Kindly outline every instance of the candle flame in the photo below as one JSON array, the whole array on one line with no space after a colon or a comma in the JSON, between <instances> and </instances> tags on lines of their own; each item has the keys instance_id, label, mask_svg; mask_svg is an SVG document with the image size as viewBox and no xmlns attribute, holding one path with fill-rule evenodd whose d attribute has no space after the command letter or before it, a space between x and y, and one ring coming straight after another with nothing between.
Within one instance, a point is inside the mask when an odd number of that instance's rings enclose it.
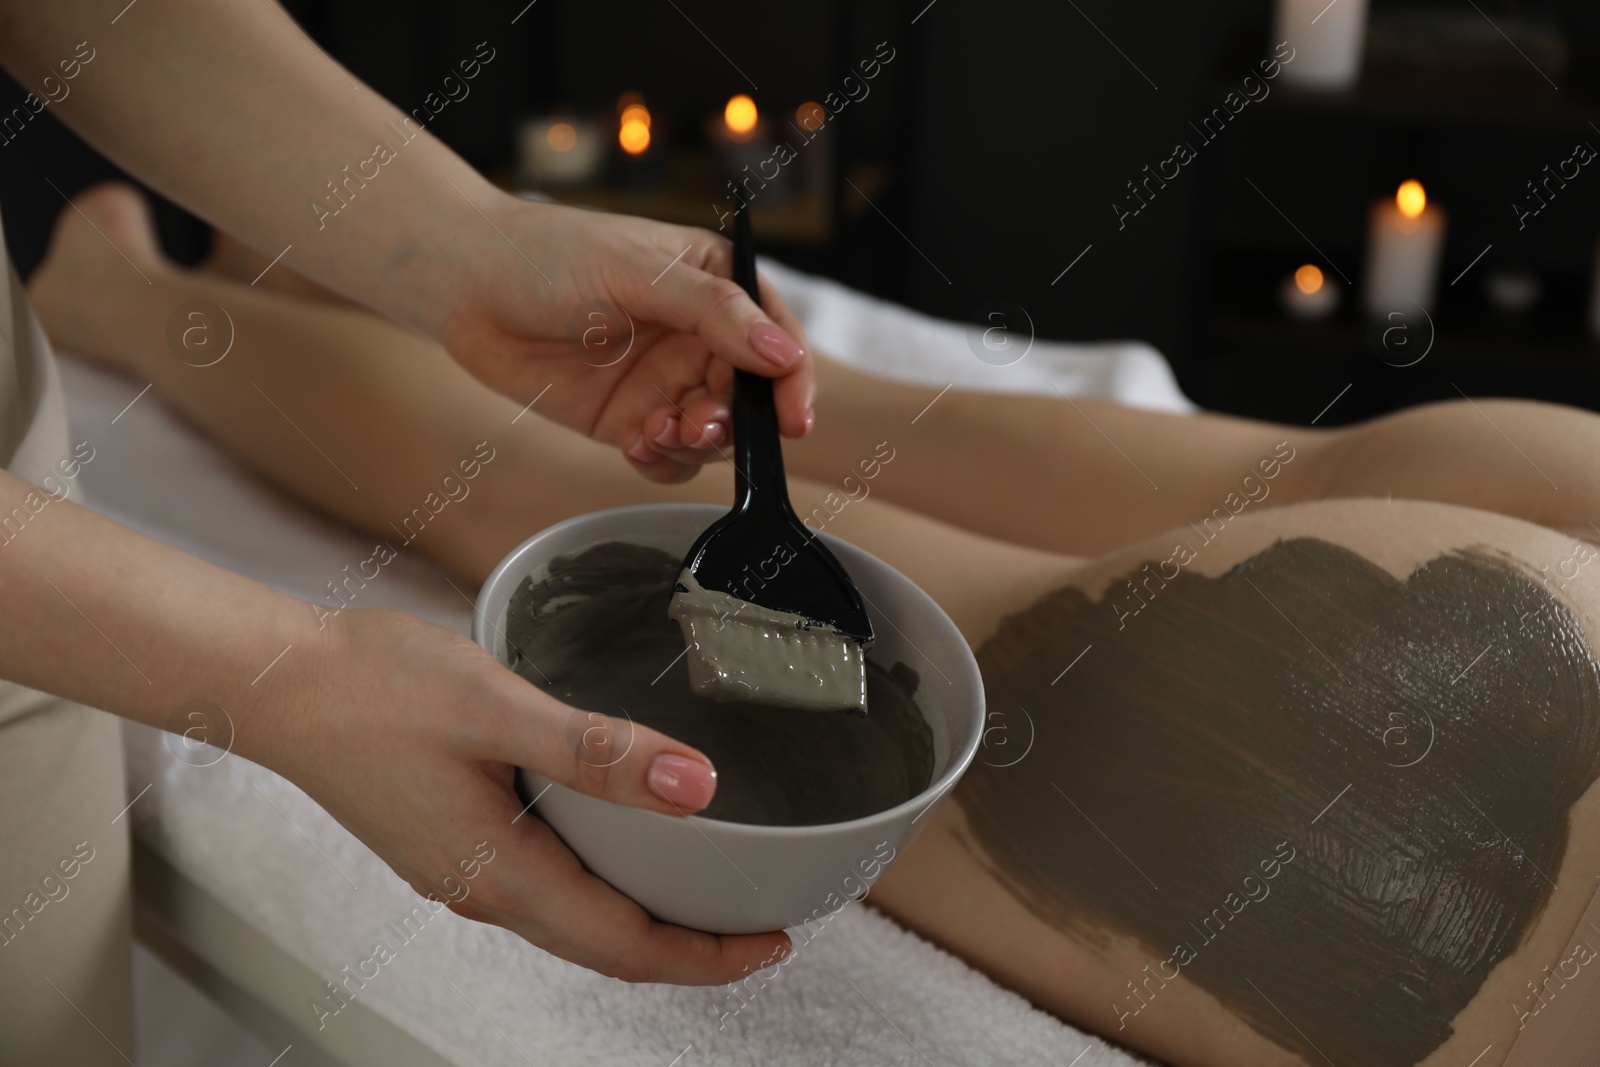
<instances>
[{"instance_id":1,"label":"candle flame","mask_svg":"<svg viewBox=\"0 0 1600 1067\"><path fill-rule=\"evenodd\" d=\"M822 105L814 102L805 102L796 109L796 122L803 129L807 131L816 131L825 123L827 114Z\"/></svg>"},{"instance_id":2,"label":"candle flame","mask_svg":"<svg viewBox=\"0 0 1600 1067\"><path fill-rule=\"evenodd\" d=\"M577 131L572 124L565 122L556 122L549 126L546 133L546 139L550 148L559 153L564 153L571 150L577 143Z\"/></svg>"},{"instance_id":3,"label":"candle flame","mask_svg":"<svg viewBox=\"0 0 1600 1067\"><path fill-rule=\"evenodd\" d=\"M1416 219L1422 214L1426 204L1426 194L1421 182L1414 180L1407 180L1399 186L1396 196L1396 203L1402 215L1409 219Z\"/></svg>"},{"instance_id":4,"label":"candle flame","mask_svg":"<svg viewBox=\"0 0 1600 1067\"><path fill-rule=\"evenodd\" d=\"M619 120L618 143L626 154L636 156L645 152L651 143L652 116L639 93L629 91L622 94L618 101Z\"/></svg>"},{"instance_id":5,"label":"candle flame","mask_svg":"<svg viewBox=\"0 0 1600 1067\"><path fill-rule=\"evenodd\" d=\"M1312 264L1306 264L1299 267L1294 274L1294 282L1299 291L1307 295L1316 294L1324 285L1324 274L1318 267Z\"/></svg>"},{"instance_id":6,"label":"candle flame","mask_svg":"<svg viewBox=\"0 0 1600 1067\"><path fill-rule=\"evenodd\" d=\"M756 124L758 115L756 106L752 98L744 94L738 94L729 99L725 107L724 116L725 122L730 132L737 139L743 140L751 134Z\"/></svg>"},{"instance_id":7,"label":"candle flame","mask_svg":"<svg viewBox=\"0 0 1600 1067\"><path fill-rule=\"evenodd\" d=\"M620 146L628 155L640 155L648 148L651 138L650 128L648 118L642 119L635 117L623 121L619 129L618 140Z\"/></svg>"}]
</instances>

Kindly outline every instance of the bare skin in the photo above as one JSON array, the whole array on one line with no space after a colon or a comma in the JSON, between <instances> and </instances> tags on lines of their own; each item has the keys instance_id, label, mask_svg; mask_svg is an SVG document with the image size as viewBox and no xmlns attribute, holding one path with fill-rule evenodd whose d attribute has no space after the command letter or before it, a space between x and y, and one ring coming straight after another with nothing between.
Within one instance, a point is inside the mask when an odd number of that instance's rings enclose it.
<instances>
[{"instance_id":1,"label":"bare skin","mask_svg":"<svg viewBox=\"0 0 1600 1067\"><path fill-rule=\"evenodd\" d=\"M829 518L827 529L887 560L931 593L976 648L1043 592L1069 585L1101 599L1114 579L1167 554L1178 524L1203 514L1286 434L1299 451L1259 506L1251 505L1193 567L1213 577L1283 538L1309 536L1349 548L1399 579L1442 553L1478 545L1496 550L1534 572L1571 553L1573 538L1528 520L1582 528L1597 479L1590 459L1600 441L1594 416L1558 407L1507 402L1435 406L1347 431L1313 434L1232 420L1146 420L1136 459L1164 488L1187 486L1180 462L1205 486L1171 516L1127 500L1153 492L1085 449L1069 429L1080 414L1057 402L949 395L939 402L964 420L923 437L900 432L899 407L930 393L848 373L819 360L821 423L813 441L791 451L791 493L802 513L883 439L897 450L864 498ZM261 472L303 499L378 536L479 440L491 440L500 453L469 497L414 543L418 549L464 580L479 582L505 551L536 529L580 511L643 500L728 500L729 474L716 467L684 486L641 486L600 447L531 419L451 366L435 348L366 314L325 302L258 292L229 279L165 265L127 202L81 204L153 280L118 280L118 260L69 219L32 293L48 329L63 347L99 357L155 383L168 402ZM1024 907L990 861L957 793L874 891L878 907L1052 1012L1179 1066L1313 1063L1272 1043L1187 979L1170 982L1157 1009L1119 1031L1108 1005L1154 953L1119 930L1103 930L1108 948L1053 928ZM1526 936L1452 1021L1453 1035L1420 1064L1501 1064L1516 1034L1515 1002L1526 980L1561 958L1600 874L1600 786L1591 786L1567 814L1570 835L1553 893ZM187 366L166 349L163 330L172 307L201 297L229 309L239 341L225 361L203 370ZM1060 454L1063 483L1103 480L1107 498L1094 521L1077 520L1072 492L1037 492L1038 465L1004 461L1004 456ZM1600 577L1586 568L1561 593L1594 647L1600 633ZM264 391L362 487L356 492L260 397ZM1079 404L1103 431L1139 436L1113 406ZM1493 427L1470 428L1486 414L1528 454L1503 468L1489 446L1505 441ZM1039 420L1026 452L996 434L1031 411ZM1039 541L1093 544L1119 537L1115 545L1070 556ZM1493 477L1453 459L1465 448L1499 473ZM1008 527L1037 532L1015 544L993 536ZM956 452L986 456L990 463L961 467ZM831 425L833 386L848 416ZM1405 458L1384 469L1365 449ZM1350 495L1362 488L1377 499L1312 499ZM1562 487L1551 494L1532 464ZM1382 499L1384 482L1393 482L1397 500ZM1400 486L1430 497L1405 500Z\"/></svg>"},{"instance_id":2,"label":"bare skin","mask_svg":"<svg viewBox=\"0 0 1600 1067\"><path fill-rule=\"evenodd\" d=\"M477 378L524 403L548 385L555 388L545 415L619 449L641 475L661 482L689 478L707 453L691 439L642 437L647 420L663 426L685 408L704 424L727 409L734 366L774 378L780 429L791 438L808 432L813 382L802 339L784 332L794 322L775 295L765 294L762 309L729 279L731 244L706 231L522 200L496 188L407 115L340 69L277 5L231 6L196 0L169 0L158 15L112 19L98 0L62 0L50 5L4 3L0 61L20 81L35 85L88 74L51 106L56 115L104 153L173 199L310 277L439 341ZM597 373L574 325L596 301L637 325L636 358ZM472 62L493 63L494 47L485 40ZM93 35L115 20L116 46Z\"/></svg>"},{"instance_id":3,"label":"bare skin","mask_svg":"<svg viewBox=\"0 0 1600 1067\"><path fill-rule=\"evenodd\" d=\"M816 373L822 431L785 446L789 469L817 486L795 486L791 496L802 517L861 488L859 463L887 441L896 460L865 488L871 495L990 537L1046 550L1084 555L1105 552L1214 513L1229 493L1262 493L1251 509L1337 497L1429 500L1468 505L1600 539L1600 519L1600 453L1579 446L1595 432L1595 414L1534 401L1479 399L1435 403L1338 430L1285 426L1208 413L1176 417L1089 398L1071 400L951 390L929 408L939 389L884 379L819 356ZM167 315L187 298L213 299L239 322L251 321L229 359L269 351L249 372L262 390L277 399L264 375L296 383L320 348L288 353L286 342L309 330L324 338L371 337L341 361L341 408L357 397L375 397L397 373L427 375L442 391L437 418L465 425L495 404L465 376L437 368L439 346L381 320L279 264L263 274L271 259L223 235L204 271L179 271L150 245L137 201L102 189L80 196L79 205L156 270L153 292L126 284L137 277L79 219L65 217L50 259L29 285L36 304L52 317L66 347L88 353L125 347L189 417L211 430L241 418L259 434L248 446L253 464L358 526L362 515L339 506L350 488L334 470L301 464L306 446L246 383L242 403L232 404L225 382L245 379L227 363L202 376L172 357L165 334ZM596 452L575 443L540 443L541 466L564 467ZM725 465L714 464L687 491L694 499L727 500ZM1256 465L1286 439L1297 454L1281 475L1263 486ZM579 514L586 494L622 492L627 480L604 474L591 488L565 486ZM71 279L98 277L105 303L83 309ZM695 413L687 429L653 418L645 432L695 437ZM260 289L298 298L289 319L281 302L258 303ZM365 448L355 440L329 452L359 464ZM415 503L413 492L384 501L396 516ZM256 283L250 289L220 284L218 277ZM507 423L522 406L505 400ZM1255 489L1240 485L1254 471Z\"/></svg>"}]
</instances>

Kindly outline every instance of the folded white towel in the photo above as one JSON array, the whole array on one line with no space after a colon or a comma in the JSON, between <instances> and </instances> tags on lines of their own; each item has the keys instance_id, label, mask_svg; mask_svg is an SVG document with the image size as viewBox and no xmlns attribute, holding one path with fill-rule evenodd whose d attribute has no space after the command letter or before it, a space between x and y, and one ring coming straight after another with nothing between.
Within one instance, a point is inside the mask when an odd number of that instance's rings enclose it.
<instances>
[{"instance_id":1,"label":"folded white towel","mask_svg":"<svg viewBox=\"0 0 1600 1067\"><path fill-rule=\"evenodd\" d=\"M418 899L382 862L289 782L233 756L205 768L178 761L155 730L128 728L129 796L153 785L131 810L138 835L176 867L328 981L370 956L379 940L397 951L356 999L459 1064L593 1063L691 1067L707 1064L1061 1064L1076 1067L1123 1067L1142 1062L1035 1009L961 962L866 907L851 905L734 1016L728 990L624 985L552 958L507 932L441 913L401 947L389 927L412 909ZM315 597L324 581L371 550L368 540L311 513L260 482L179 421L152 395L117 417L142 384L66 359L63 372L74 439L90 439L99 453L82 477L92 505L129 525L297 596ZM974 357L962 326L936 321L768 263L763 266L802 318L815 345L855 364L906 379L1003 391L1062 391L1073 396L1105 396L1160 410L1191 411L1159 355L1146 346L1036 344L1021 363L1000 369ZM464 633L469 631L471 590L455 590L438 570L404 555L362 593L370 605L406 609ZM318 1013L307 1003L306 1021L315 1026ZM278 650L263 650L263 668Z\"/></svg>"}]
</instances>

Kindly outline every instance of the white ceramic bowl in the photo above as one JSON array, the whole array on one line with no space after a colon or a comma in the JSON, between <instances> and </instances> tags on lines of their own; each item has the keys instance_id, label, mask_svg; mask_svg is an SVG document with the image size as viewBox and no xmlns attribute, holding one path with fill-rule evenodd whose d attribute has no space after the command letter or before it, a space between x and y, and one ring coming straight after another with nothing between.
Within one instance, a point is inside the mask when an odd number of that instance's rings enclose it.
<instances>
[{"instance_id":1,"label":"white ceramic bowl","mask_svg":"<svg viewBox=\"0 0 1600 1067\"><path fill-rule=\"evenodd\" d=\"M684 819L611 803L568 790L526 770L519 773L519 788L537 800L537 811L591 870L664 921L717 933L751 933L796 926L838 910L845 898L858 897L927 823L976 754L984 719L983 688L974 656L952 621L934 601L898 571L867 553L825 533L820 536L848 570L867 600L877 642L871 658L887 667L900 660L917 671L921 680L915 699L931 727L934 745L934 777L927 788L904 804L848 822L794 827L756 826L693 816ZM557 524L529 538L502 561L479 592L474 619L474 639L503 663L510 661L503 632L507 605L523 581L544 577L550 559L610 540L653 546L680 557L725 508L699 504L643 504L585 514Z\"/></svg>"}]
</instances>

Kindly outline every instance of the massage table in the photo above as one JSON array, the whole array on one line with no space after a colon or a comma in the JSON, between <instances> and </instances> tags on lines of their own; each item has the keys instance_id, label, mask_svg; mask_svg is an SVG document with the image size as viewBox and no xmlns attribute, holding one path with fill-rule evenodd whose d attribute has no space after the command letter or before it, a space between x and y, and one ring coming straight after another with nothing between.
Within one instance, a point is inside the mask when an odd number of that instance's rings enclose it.
<instances>
[{"instance_id":1,"label":"massage table","mask_svg":"<svg viewBox=\"0 0 1600 1067\"><path fill-rule=\"evenodd\" d=\"M1051 1017L866 905L851 904L734 1015L727 989L624 984L554 958L510 933L442 911L403 944L390 930L420 899L371 852L290 782L236 756L186 750L170 734L126 723L129 812L135 839L136 925L138 938L275 1049L293 1044L288 1064L334 1067L427 1067L585 1063L680 1067L714 1064L886 1064L1121 1067L1147 1062ZM327 577L370 551L371 539L312 512L266 484L174 416L145 384L63 354L62 369L73 439L91 441L97 452L80 477L90 506L129 526L290 594L316 600ZM1147 409L1193 412L1158 352L1136 342L1077 345L1033 341L1021 361L1003 367L1029 340L1013 334L1003 355L976 356L971 341L982 329L939 321L766 261L762 267L801 318L815 347L862 369L929 385L930 400L943 386L1109 398ZM362 606L400 608L467 635L475 589L462 588L413 553L403 553L361 591ZM368 981L348 981L380 940L397 951ZM328 982L342 981L347 1000L330 999Z\"/></svg>"}]
</instances>

